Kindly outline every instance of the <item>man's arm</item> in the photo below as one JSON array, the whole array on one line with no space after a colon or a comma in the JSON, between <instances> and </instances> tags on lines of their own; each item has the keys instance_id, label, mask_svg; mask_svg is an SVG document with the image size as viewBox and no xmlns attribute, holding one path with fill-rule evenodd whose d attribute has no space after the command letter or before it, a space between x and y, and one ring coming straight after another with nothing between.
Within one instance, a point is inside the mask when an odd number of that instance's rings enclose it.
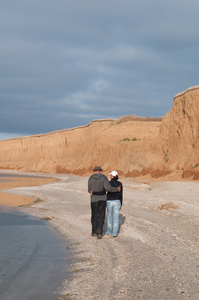
<instances>
[{"instance_id":1,"label":"man's arm","mask_svg":"<svg viewBox=\"0 0 199 300\"><path fill-rule=\"evenodd\" d=\"M88 191L90 194L91 190L91 186L90 179L89 177L88 184Z\"/></svg>"},{"instance_id":2,"label":"man's arm","mask_svg":"<svg viewBox=\"0 0 199 300\"><path fill-rule=\"evenodd\" d=\"M120 186L118 187L112 187L110 183L108 181L108 180L104 182L104 186L105 190L107 190L109 192L120 192L121 188Z\"/></svg>"}]
</instances>

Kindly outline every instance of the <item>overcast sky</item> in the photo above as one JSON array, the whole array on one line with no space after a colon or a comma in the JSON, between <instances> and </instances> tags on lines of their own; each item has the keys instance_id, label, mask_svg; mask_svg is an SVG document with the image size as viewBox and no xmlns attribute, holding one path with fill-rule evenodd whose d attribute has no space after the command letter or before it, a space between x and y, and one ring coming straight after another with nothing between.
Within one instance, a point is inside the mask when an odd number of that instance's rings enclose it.
<instances>
[{"instance_id":1,"label":"overcast sky","mask_svg":"<svg viewBox=\"0 0 199 300\"><path fill-rule=\"evenodd\" d=\"M199 84L199 74L198 70L199 60L199 1L193 0L99 0L0 0L0 128L0 139L43 133L85 125L95 119L118 118L125 115L135 114L139 116L159 117L163 116L171 109L175 95L190 87Z\"/></svg>"}]
</instances>

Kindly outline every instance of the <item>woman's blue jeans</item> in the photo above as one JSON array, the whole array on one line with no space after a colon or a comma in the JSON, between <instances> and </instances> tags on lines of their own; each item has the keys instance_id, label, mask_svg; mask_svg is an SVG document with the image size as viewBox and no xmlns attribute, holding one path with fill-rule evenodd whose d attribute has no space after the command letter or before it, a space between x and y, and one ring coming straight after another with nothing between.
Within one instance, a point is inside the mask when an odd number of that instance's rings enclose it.
<instances>
[{"instance_id":1,"label":"woman's blue jeans","mask_svg":"<svg viewBox=\"0 0 199 300\"><path fill-rule=\"evenodd\" d=\"M107 203L107 225L106 234L116 236L118 235L119 225L119 212L121 205L121 204L120 200L109 200L105 203Z\"/></svg>"}]
</instances>

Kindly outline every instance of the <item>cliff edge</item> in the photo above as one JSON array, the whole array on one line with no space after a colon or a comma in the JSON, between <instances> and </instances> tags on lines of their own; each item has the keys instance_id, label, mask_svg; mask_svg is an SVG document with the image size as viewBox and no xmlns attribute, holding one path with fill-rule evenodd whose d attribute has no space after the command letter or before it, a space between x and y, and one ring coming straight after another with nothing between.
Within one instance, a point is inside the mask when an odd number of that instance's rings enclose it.
<instances>
[{"instance_id":1,"label":"cliff edge","mask_svg":"<svg viewBox=\"0 0 199 300\"><path fill-rule=\"evenodd\" d=\"M57 131L46 134L36 135L0 141L0 169L11 169L28 172L65 173L70 173L80 175L90 175L94 166L99 165L107 172L113 169L117 169L120 175L128 177L138 177L157 178L173 180L187 179L199 179L199 144L198 140L199 134L199 85L185 91L175 96L172 109L162 118L139 118L134 115L126 116L116 120L109 119L105 120L95 120L91 123L85 126Z\"/></svg>"}]
</instances>

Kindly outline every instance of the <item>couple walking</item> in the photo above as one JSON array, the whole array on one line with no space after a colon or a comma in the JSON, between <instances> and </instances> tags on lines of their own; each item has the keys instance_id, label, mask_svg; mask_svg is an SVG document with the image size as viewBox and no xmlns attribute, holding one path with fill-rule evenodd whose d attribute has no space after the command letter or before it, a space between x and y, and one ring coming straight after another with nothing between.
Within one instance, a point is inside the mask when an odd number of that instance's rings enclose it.
<instances>
[{"instance_id":1,"label":"couple walking","mask_svg":"<svg viewBox=\"0 0 199 300\"><path fill-rule=\"evenodd\" d=\"M101 167L95 167L93 170L94 174L89 178L88 183L88 191L91 195L91 217L92 231L91 235L95 236L99 239L102 239L103 228L105 217L106 206L107 208L107 226L106 235L112 235L113 237L117 237L119 228L119 211L122 206L123 188L122 183L118 181L118 174L115 170L109 173L111 179L109 182L107 177L103 174Z\"/></svg>"}]
</instances>

